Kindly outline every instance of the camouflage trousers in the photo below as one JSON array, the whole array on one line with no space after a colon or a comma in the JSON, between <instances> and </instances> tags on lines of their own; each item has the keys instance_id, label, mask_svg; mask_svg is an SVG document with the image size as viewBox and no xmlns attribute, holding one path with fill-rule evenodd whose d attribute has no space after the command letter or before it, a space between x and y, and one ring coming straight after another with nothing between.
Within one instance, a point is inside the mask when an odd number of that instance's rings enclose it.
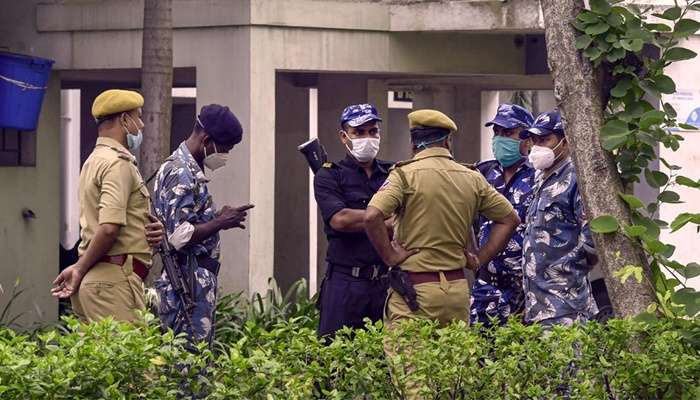
<instances>
[{"instance_id":1,"label":"camouflage trousers","mask_svg":"<svg viewBox=\"0 0 700 400\"><path fill-rule=\"evenodd\" d=\"M203 268L196 268L194 274L194 281L192 285L192 294L194 306L191 317L192 327L188 322L185 316L183 307L177 294L173 289L165 273L154 283L160 299L159 312L159 317L162 325L172 329L176 334L185 333L190 343L198 343L204 341L210 345L214 335L215 319L215 312L217 297L217 277L211 272Z\"/></svg>"},{"instance_id":2,"label":"camouflage trousers","mask_svg":"<svg viewBox=\"0 0 700 400\"><path fill-rule=\"evenodd\" d=\"M470 324L481 323L486 327L490 327L494 318L499 325L505 324L510 316L522 313L524 306L524 296L521 276L515 275L511 277L502 277L491 282L485 280L480 278L474 281L471 300L470 319Z\"/></svg>"}]
</instances>

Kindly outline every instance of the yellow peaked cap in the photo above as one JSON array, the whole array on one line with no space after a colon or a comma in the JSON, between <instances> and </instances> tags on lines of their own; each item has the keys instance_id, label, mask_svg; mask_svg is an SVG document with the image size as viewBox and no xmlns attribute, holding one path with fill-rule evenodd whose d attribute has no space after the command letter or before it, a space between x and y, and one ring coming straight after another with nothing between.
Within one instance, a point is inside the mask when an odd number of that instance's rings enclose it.
<instances>
[{"instance_id":1,"label":"yellow peaked cap","mask_svg":"<svg viewBox=\"0 0 700 400\"><path fill-rule=\"evenodd\" d=\"M109 115L133 110L143 106L144 100L142 96L137 92L129 90L111 89L103 92L95 98L92 107L92 116L96 119Z\"/></svg>"},{"instance_id":2,"label":"yellow peaked cap","mask_svg":"<svg viewBox=\"0 0 700 400\"><path fill-rule=\"evenodd\" d=\"M409 129L420 126L425 127L443 128L449 130L453 133L457 131L458 127L453 120L443 113L439 111L430 109L423 109L412 112L408 115L409 125Z\"/></svg>"}]
</instances>

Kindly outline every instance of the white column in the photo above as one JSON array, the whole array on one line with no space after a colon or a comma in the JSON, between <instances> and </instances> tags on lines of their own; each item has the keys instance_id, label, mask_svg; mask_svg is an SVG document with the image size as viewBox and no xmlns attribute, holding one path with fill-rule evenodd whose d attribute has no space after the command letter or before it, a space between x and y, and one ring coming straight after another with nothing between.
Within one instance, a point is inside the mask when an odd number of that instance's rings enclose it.
<instances>
[{"instance_id":1,"label":"white column","mask_svg":"<svg viewBox=\"0 0 700 400\"><path fill-rule=\"evenodd\" d=\"M71 249L79 239L79 215L78 184L80 172L80 130L81 126L80 101L80 89L63 89L61 93L61 122L60 143L61 189L60 242L64 249Z\"/></svg>"},{"instance_id":2,"label":"white column","mask_svg":"<svg viewBox=\"0 0 700 400\"><path fill-rule=\"evenodd\" d=\"M318 258L317 253L318 237L317 205L314 198L313 177L313 173L309 170L308 200L309 214L309 297L313 296L317 290ZM309 88L309 140L318 136L318 88Z\"/></svg>"}]
</instances>

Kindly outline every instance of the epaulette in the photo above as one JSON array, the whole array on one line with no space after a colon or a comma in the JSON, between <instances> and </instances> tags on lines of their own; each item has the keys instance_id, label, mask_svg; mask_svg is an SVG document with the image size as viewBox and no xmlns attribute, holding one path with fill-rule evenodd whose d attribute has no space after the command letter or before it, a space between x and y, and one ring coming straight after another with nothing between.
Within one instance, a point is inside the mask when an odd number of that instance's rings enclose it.
<instances>
[{"instance_id":1,"label":"epaulette","mask_svg":"<svg viewBox=\"0 0 700 400\"><path fill-rule=\"evenodd\" d=\"M322 164L322 168L326 168L328 169L337 167L337 165L335 163L331 162L325 162Z\"/></svg>"},{"instance_id":2,"label":"epaulette","mask_svg":"<svg viewBox=\"0 0 700 400\"><path fill-rule=\"evenodd\" d=\"M473 163L465 163L459 162L459 164L471 170L478 170L477 165Z\"/></svg>"},{"instance_id":3,"label":"epaulette","mask_svg":"<svg viewBox=\"0 0 700 400\"><path fill-rule=\"evenodd\" d=\"M111 146L109 146L109 148L115 151L120 159L123 159L131 162L136 163L136 161L134 157L130 154L128 154L121 150L115 147Z\"/></svg>"},{"instance_id":4,"label":"epaulette","mask_svg":"<svg viewBox=\"0 0 700 400\"><path fill-rule=\"evenodd\" d=\"M398 168L412 163L421 160L419 159L410 159L408 160L400 161L395 163L391 168L392 170Z\"/></svg>"}]
</instances>

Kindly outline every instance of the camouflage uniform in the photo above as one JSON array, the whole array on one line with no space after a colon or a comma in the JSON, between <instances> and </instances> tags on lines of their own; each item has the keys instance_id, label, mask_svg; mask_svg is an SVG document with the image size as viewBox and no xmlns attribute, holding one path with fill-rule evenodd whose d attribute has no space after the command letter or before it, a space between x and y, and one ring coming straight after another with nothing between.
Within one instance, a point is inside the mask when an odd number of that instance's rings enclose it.
<instances>
[{"instance_id":1,"label":"camouflage uniform","mask_svg":"<svg viewBox=\"0 0 700 400\"><path fill-rule=\"evenodd\" d=\"M210 342L214 333L214 317L217 294L217 276L209 270L199 267L197 257L206 256L219 260L219 234L215 233L201 242L185 246L178 250L178 261L185 275L190 277L194 304L192 320L194 326L189 327L184 316L183 308L165 273L154 283L160 298L159 314L162 324L172 328L176 333L185 332L193 342L205 341ZM155 197L154 204L157 215L165 224L168 237L183 223L188 222L193 225L205 223L215 218L215 207L206 185L208 180L186 146L184 141L163 164L158 172L154 188Z\"/></svg>"},{"instance_id":2,"label":"camouflage uniform","mask_svg":"<svg viewBox=\"0 0 700 400\"><path fill-rule=\"evenodd\" d=\"M576 322L585 322L598 312L588 277L591 267L588 263L585 254L586 248L592 251L592 238L584 217L582 202L577 186L576 176L572 162L568 158L544 181L542 174L538 173L534 190L534 197L527 213L523 250L525 303L525 322L536 322L546 325L570 325Z\"/></svg>"},{"instance_id":3,"label":"camouflage uniform","mask_svg":"<svg viewBox=\"0 0 700 400\"><path fill-rule=\"evenodd\" d=\"M510 315L522 312L524 304L522 269L522 247L526 213L532 199L535 170L525 162L520 166L507 185L504 178L504 170L500 163L494 159L477 164L477 168L491 185L511 203L523 222L517 229L503 251L491 260L488 264L481 267L477 273L472 293L470 319L471 323L480 322L487 326L491 324L490 318L497 318L500 324L505 323ZM480 246L485 245L488 240L493 222L482 215L479 220L478 241Z\"/></svg>"}]
</instances>

